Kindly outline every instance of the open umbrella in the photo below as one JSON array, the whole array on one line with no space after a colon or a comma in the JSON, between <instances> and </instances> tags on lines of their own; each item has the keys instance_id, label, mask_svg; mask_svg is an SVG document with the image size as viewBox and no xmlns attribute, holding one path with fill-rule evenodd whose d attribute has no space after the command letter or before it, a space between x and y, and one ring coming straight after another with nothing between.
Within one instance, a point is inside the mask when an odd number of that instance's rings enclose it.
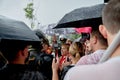
<instances>
[{"instance_id":1,"label":"open umbrella","mask_svg":"<svg viewBox=\"0 0 120 80\"><path fill-rule=\"evenodd\" d=\"M45 32L44 34L40 29L35 29L33 30L35 33L39 38L39 39L46 38L45 36Z\"/></svg>"},{"instance_id":2,"label":"open umbrella","mask_svg":"<svg viewBox=\"0 0 120 80\"><path fill-rule=\"evenodd\" d=\"M89 26L94 27L102 23L102 17L101 19L102 12L103 6L104 8L105 3L101 4L99 4L92 6L88 7L84 7L76 9L70 12L63 17L53 29L58 28L66 28L70 27L69 28L73 27L77 27L75 28L80 27L84 27Z\"/></svg>"},{"instance_id":3,"label":"open umbrella","mask_svg":"<svg viewBox=\"0 0 120 80\"><path fill-rule=\"evenodd\" d=\"M4 16L0 16L0 41L2 39L15 40L30 41L41 41L39 39L31 29L23 22L11 19L8 18Z\"/></svg>"},{"instance_id":4,"label":"open umbrella","mask_svg":"<svg viewBox=\"0 0 120 80\"><path fill-rule=\"evenodd\" d=\"M48 40L44 33L39 29L35 29L32 31L34 31L37 36L38 36L41 42L48 42Z\"/></svg>"},{"instance_id":5,"label":"open umbrella","mask_svg":"<svg viewBox=\"0 0 120 80\"><path fill-rule=\"evenodd\" d=\"M81 28L75 28L76 32L79 33L91 33L92 29L91 27L83 27Z\"/></svg>"}]
</instances>

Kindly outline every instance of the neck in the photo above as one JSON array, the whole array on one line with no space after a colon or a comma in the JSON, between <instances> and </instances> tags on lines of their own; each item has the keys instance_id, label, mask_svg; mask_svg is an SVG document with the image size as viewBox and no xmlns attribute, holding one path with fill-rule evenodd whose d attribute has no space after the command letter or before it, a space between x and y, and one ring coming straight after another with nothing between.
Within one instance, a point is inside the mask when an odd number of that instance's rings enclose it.
<instances>
[{"instance_id":1,"label":"neck","mask_svg":"<svg viewBox=\"0 0 120 80\"><path fill-rule=\"evenodd\" d=\"M107 48L107 46L99 44L94 47L94 51L99 50L106 50Z\"/></svg>"},{"instance_id":2,"label":"neck","mask_svg":"<svg viewBox=\"0 0 120 80\"><path fill-rule=\"evenodd\" d=\"M24 60L23 59L19 60L20 59L14 59L16 60L10 62L8 63L17 64L25 64Z\"/></svg>"},{"instance_id":3,"label":"neck","mask_svg":"<svg viewBox=\"0 0 120 80\"><path fill-rule=\"evenodd\" d=\"M110 45L115 37L116 37L116 34L112 34L108 32L108 40L107 38L108 42L109 46ZM120 46L118 46L114 52L112 54L110 58L111 58L115 57L120 56Z\"/></svg>"},{"instance_id":4,"label":"neck","mask_svg":"<svg viewBox=\"0 0 120 80\"><path fill-rule=\"evenodd\" d=\"M78 60L74 60L76 59L72 60L72 64L76 64Z\"/></svg>"},{"instance_id":5,"label":"neck","mask_svg":"<svg viewBox=\"0 0 120 80\"><path fill-rule=\"evenodd\" d=\"M113 53L110 58L111 58L115 57L120 56L120 45Z\"/></svg>"}]
</instances>

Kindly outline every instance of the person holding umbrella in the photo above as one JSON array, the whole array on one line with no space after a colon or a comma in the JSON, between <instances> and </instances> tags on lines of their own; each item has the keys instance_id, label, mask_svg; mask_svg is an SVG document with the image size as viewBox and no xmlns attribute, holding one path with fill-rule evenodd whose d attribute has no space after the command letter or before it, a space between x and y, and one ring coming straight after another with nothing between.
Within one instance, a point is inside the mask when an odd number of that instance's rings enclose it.
<instances>
[{"instance_id":1,"label":"person holding umbrella","mask_svg":"<svg viewBox=\"0 0 120 80\"><path fill-rule=\"evenodd\" d=\"M0 46L0 50L5 58L8 60L8 64L7 65L4 69L0 70L0 80L30 80L28 79L33 80L44 80L44 79L43 75L39 72L35 70L26 64L25 63L27 60L29 55L28 53L28 49L30 45L34 44L38 44L40 40L39 39L31 29L24 23L20 21L13 20L6 17L0 16L0 41L1 39Z\"/></svg>"}]
</instances>

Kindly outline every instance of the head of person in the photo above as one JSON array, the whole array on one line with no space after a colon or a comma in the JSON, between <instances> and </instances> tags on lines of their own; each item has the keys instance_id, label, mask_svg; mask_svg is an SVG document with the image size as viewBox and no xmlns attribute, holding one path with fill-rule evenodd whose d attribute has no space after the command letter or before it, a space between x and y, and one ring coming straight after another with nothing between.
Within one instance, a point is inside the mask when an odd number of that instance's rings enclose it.
<instances>
[{"instance_id":1,"label":"head of person","mask_svg":"<svg viewBox=\"0 0 120 80\"><path fill-rule=\"evenodd\" d=\"M92 52L92 50L90 46L90 40L86 39L85 43L84 41L85 49L85 55L91 54Z\"/></svg>"},{"instance_id":2,"label":"head of person","mask_svg":"<svg viewBox=\"0 0 120 80\"><path fill-rule=\"evenodd\" d=\"M62 44L66 43L67 38L66 37L65 35L61 35L60 34L59 39L61 43Z\"/></svg>"},{"instance_id":3,"label":"head of person","mask_svg":"<svg viewBox=\"0 0 120 80\"><path fill-rule=\"evenodd\" d=\"M66 44L70 44L71 45L73 41L72 40L68 38L66 41Z\"/></svg>"},{"instance_id":4,"label":"head of person","mask_svg":"<svg viewBox=\"0 0 120 80\"><path fill-rule=\"evenodd\" d=\"M28 49L30 44L28 44L28 43L23 41L9 40L2 40L0 44L0 49L3 54L8 61L10 63L14 63L14 62L18 64L24 64L29 55L28 53Z\"/></svg>"},{"instance_id":5,"label":"head of person","mask_svg":"<svg viewBox=\"0 0 120 80\"><path fill-rule=\"evenodd\" d=\"M42 45L43 49L40 51L47 53L47 54L51 54L52 52L52 48L48 42L46 42L42 43Z\"/></svg>"},{"instance_id":6,"label":"head of person","mask_svg":"<svg viewBox=\"0 0 120 80\"><path fill-rule=\"evenodd\" d=\"M44 42L43 44L42 42L42 46L44 50L47 50L49 47L50 46L48 42Z\"/></svg>"},{"instance_id":7,"label":"head of person","mask_svg":"<svg viewBox=\"0 0 120 80\"><path fill-rule=\"evenodd\" d=\"M69 52L71 60L75 63L80 59L80 56L81 58L84 54L84 51L82 43L78 42L75 42L71 44L69 48Z\"/></svg>"},{"instance_id":8,"label":"head of person","mask_svg":"<svg viewBox=\"0 0 120 80\"><path fill-rule=\"evenodd\" d=\"M67 44L62 44L61 47L61 55L65 55L69 54L69 46L71 45Z\"/></svg>"},{"instance_id":9,"label":"head of person","mask_svg":"<svg viewBox=\"0 0 120 80\"><path fill-rule=\"evenodd\" d=\"M110 0L108 3L108 5L107 3L102 12L102 15L103 25L99 26L99 29L102 35L106 38L107 38L108 44L109 45L112 41L113 40L115 35L117 34L120 29L120 0Z\"/></svg>"},{"instance_id":10,"label":"head of person","mask_svg":"<svg viewBox=\"0 0 120 80\"><path fill-rule=\"evenodd\" d=\"M99 49L106 49L107 47L107 41L102 35L99 31L99 29L95 29L94 31L93 29L90 35L90 37L89 44L90 42L89 47L90 47L92 52L93 52Z\"/></svg>"}]
</instances>

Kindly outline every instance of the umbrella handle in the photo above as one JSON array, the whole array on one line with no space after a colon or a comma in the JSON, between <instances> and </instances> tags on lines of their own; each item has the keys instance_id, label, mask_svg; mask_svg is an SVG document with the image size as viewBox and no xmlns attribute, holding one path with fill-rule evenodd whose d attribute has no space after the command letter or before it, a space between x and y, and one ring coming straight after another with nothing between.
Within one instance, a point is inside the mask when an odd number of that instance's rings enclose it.
<instances>
[{"instance_id":1,"label":"umbrella handle","mask_svg":"<svg viewBox=\"0 0 120 80\"><path fill-rule=\"evenodd\" d=\"M0 66L1 67L0 70L4 69L7 65L8 64L8 60L5 58L1 52L0 50L0 59L2 63L3 64L5 64L1 66L3 67Z\"/></svg>"},{"instance_id":2,"label":"umbrella handle","mask_svg":"<svg viewBox=\"0 0 120 80\"><path fill-rule=\"evenodd\" d=\"M116 49L119 45L120 43L120 30L115 37L115 38L107 49L102 57L99 62L100 63L104 62L109 59L112 54Z\"/></svg>"}]
</instances>

